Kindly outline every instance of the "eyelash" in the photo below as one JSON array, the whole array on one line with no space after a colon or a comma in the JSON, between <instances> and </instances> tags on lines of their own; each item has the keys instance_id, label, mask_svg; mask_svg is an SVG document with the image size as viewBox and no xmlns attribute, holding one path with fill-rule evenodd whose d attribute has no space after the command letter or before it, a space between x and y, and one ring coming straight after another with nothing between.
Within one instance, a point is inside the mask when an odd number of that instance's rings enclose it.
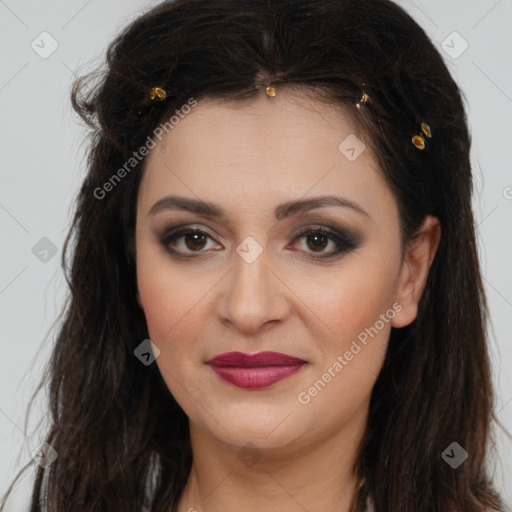
<instances>
[{"instance_id":1,"label":"eyelash","mask_svg":"<svg viewBox=\"0 0 512 512\"><path fill-rule=\"evenodd\" d=\"M334 241L339 248L326 256L311 256L311 259L318 260L329 259L341 254L350 252L356 249L359 244L356 237L346 232L344 233L321 227L315 228L308 227L300 231L293 240L294 243L302 238L313 235L319 235L325 237L330 241ZM193 229L189 227L180 227L182 228L171 229L171 231L166 231L160 240L161 245L174 257L188 259L196 257L192 255L195 252L201 254L204 250L192 251L190 255L184 255L173 249L170 249L169 246L172 242L189 234L198 234L207 236L209 238L214 239L214 237L207 232L199 229Z\"/></svg>"}]
</instances>

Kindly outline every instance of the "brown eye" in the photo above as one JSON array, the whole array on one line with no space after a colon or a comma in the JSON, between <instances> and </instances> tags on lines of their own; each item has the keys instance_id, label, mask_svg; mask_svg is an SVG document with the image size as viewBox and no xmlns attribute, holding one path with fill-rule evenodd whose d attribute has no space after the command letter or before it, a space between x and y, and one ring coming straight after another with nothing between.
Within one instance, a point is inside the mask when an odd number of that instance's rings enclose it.
<instances>
[{"instance_id":1,"label":"brown eye","mask_svg":"<svg viewBox=\"0 0 512 512\"><path fill-rule=\"evenodd\" d=\"M343 232L333 231L322 228L307 228L298 234L294 241L305 239L306 250L303 252L310 253L315 253L319 256L312 255L312 259L326 259L347 252L354 250L358 247L359 242L357 237L348 232ZM332 251L324 251L330 242L333 246Z\"/></svg>"},{"instance_id":2,"label":"brown eye","mask_svg":"<svg viewBox=\"0 0 512 512\"><path fill-rule=\"evenodd\" d=\"M295 237L294 243L303 239L305 243L301 251L307 254L310 254L312 259L326 259L356 249L359 245L359 238L347 231L342 232L320 228L306 228ZM193 253L200 255L207 252L208 240L215 240L209 233L188 227L183 227L168 232L161 237L160 244L172 255L176 257L191 258L195 256ZM332 246L332 250L326 250L330 243Z\"/></svg>"},{"instance_id":3,"label":"brown eye","mask_svg":"<svg viewBox=\"0 0 512 512\"><path fill-rule=\"evenodd\" d=\"M208 239L213 239L209 234L200 230L186 228L184 229L179 229L166 234L161 238L160 242L167 251L178 256L189 257L193 252L200 253L205 252L204 250L208 243Z\"/></svg>"},{"instance_id":4,"label":"brown eye","mask_svg":"<svg viewBox=\"0 0 512 512\"><path fill-rule=\"evenodd\" d=\"M313 235L309 235L305 238L308 240L308 247L312 249L314 251L320 251L324 249L328 244L329 240L325 235L319 234L311 234Z\"/></svg>"},{"instance_id":5,"label":"brown eye","mask_svg":"<svg viewBox=\"0 0 512 512\"><path fill-rule=\"evenodd\" d=\"M206 239L206 234L199 232L191 232L184 235L185 244L187 248L193 251L201 250L204 247Z\"/></svg>"}]
</instances>

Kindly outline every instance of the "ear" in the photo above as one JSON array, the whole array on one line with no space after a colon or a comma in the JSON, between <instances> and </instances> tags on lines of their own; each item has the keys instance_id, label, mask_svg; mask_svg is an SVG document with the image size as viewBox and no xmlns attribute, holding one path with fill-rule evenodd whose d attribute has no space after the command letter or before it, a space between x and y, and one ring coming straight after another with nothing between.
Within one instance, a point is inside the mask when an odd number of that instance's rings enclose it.
<instances>
[{"instance_id":1,"label":"ear","mask_svg":"<svg viewBox=\"0 0 512 512\"><path fill-rule=\"evenodd\" d=\"M140 307L143 309L142 301L141 300L139 291L137 291L136 295L137 301Z\"/></svg>"},{"instance_id":2,"label":"ear","mask_svg":"<svg viewBox=\"0 0 512 512\"><path fill-rule=\"evenodd\" d=\"M411 238L407 245L400 273L396 299L402 307L391 321L392 327L399 328L408 325L413 322L417 315L418 305L427 281L428 273L437 250L441 235L439 220L435 217L427 215L419 228Z\"/></svg>"}]
</instances>

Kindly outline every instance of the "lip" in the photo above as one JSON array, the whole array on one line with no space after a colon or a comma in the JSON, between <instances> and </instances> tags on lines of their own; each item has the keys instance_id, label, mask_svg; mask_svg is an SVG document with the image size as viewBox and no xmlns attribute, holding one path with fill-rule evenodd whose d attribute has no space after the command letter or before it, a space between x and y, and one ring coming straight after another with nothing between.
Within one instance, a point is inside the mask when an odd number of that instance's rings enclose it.
<instances>
[{"instance_id":1,"label":"lip","mask_svg":"<svg viewBox=\"0 0 512 512\"><path fill-rule=\"evenodd\" d=\"M207 361L218 376L224 381L241 388L250 389L264 388L291 376L296 373L307 364L307 361L285 354L267 351L254 354L246 354L239 352L232 352L220 354Z\"/></svg>"},{"instance_id":2,"label":"lip","mask_svg":"<svg viewBox=\"0 0 512 512\"><path fill-rule=\"evenodd\" d=\"M247 354L240 352L233 352L223 353L216 356L207 361L208 364L216 366L250 368L274 366L287 366L305 363L307 361L285 354L276 352L267 351L254 354Z\"/></svg>"}]
</instances>

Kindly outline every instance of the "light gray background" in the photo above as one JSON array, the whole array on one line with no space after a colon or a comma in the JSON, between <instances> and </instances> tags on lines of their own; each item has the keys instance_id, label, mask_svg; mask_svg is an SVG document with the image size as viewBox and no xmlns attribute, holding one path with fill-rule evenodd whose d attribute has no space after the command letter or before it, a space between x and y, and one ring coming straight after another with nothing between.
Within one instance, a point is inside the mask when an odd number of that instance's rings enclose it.
<instances>
[{"instance_id":1,"label":"light gray background","mask_svg":"<svg viewBox=\"0 0 512 512\"><path fill-rule=\"evenodd\" d=\"M4 493L17 471L30 460L32 451L41 441L34 430L46 407L46 398L40 394L27 430L24 423L26 409L53 341L45 337L61 306L66 288L60 265L60 256L67 226L70 220L70 204L84 174L81 141L84 131L73 119L69 99L70 86L76 71L82 72L103 59L104 49L117 31L140 13L160 2L138 0L61 0L50 2L0 0L0 107L2 115L0 126L0 220L1 234L0 307L2 335L0 365L0 493ZM512 351L508 321L512 316L511 224L512 206L511 140L512 108L511 36L512 0L426 0L422 1L400 0L400 4L418 21L441 51L454 77L465 93L473 139L472 158L476 190L474 204L477 219L480 252L491 314L491 349L497 394L497 410L501 421L512 433ZM499 433L495 483L507 500L512 502L512 441ZM7 512L27 510L32 476L30 469L18 484L7 506ZM58 253L43 263L31 250L45 236L55 245ZM52 55L44 59L30 47L34 40L39 52L51 50L51 40L41 32L48 32L59 45Z\"/></svg>"}]
</instances>

